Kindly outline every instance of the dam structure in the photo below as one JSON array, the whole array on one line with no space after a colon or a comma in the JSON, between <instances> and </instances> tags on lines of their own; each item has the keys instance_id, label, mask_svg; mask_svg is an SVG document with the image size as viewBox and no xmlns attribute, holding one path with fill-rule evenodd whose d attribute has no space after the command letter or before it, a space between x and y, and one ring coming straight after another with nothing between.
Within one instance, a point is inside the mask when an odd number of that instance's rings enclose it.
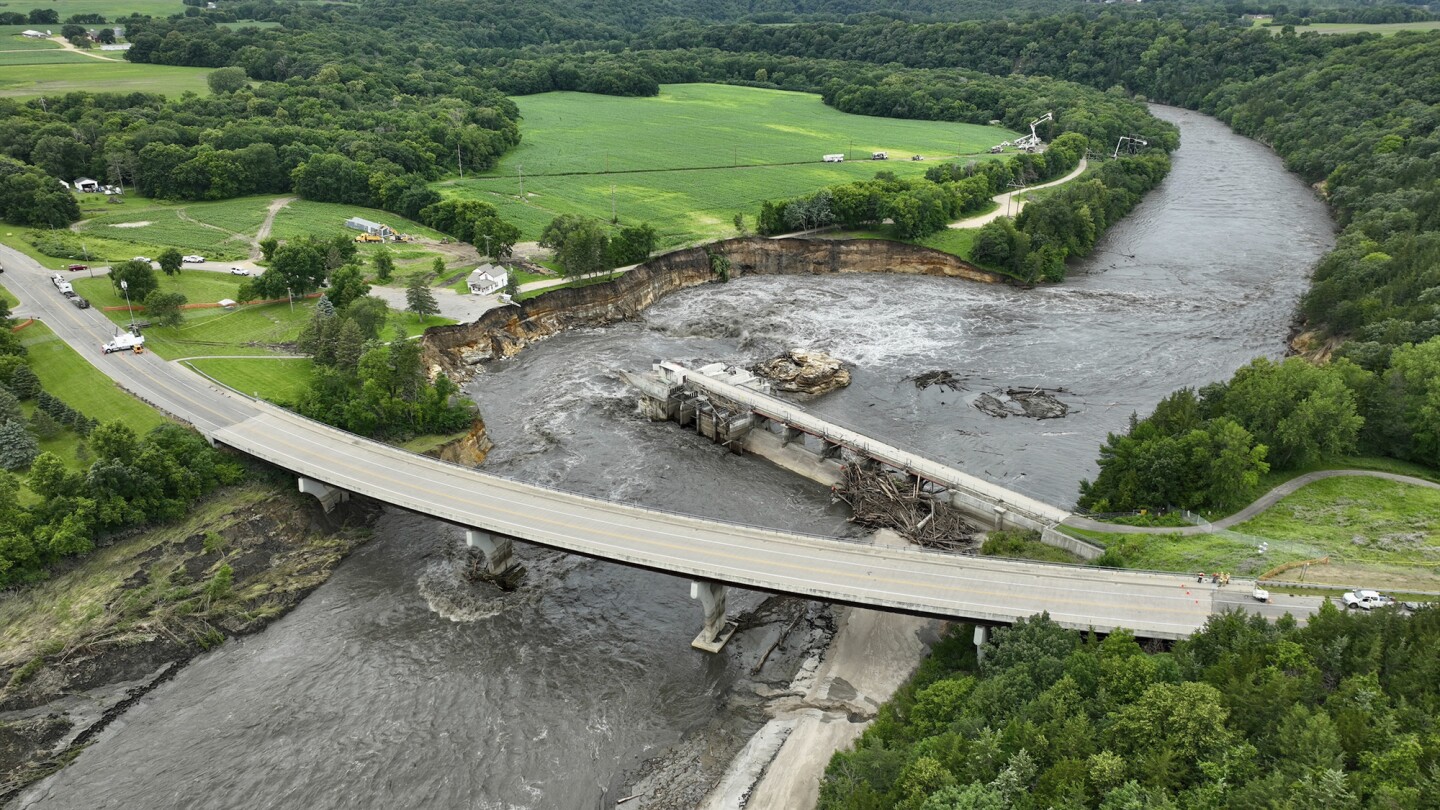
<instances>
[{"instance_id":1,"label":"dam structure","mask_svg":"<svg viewBox=\"0 0 1440 810\"><path fill-rule=\"evenodd\" d=\"M652 420L677 422L740 454L754 431L778 434L782 446L798 445L812 452L818 461L875 467L917 479L932 495L942 499L980 525L993 529L1016 528L1057 535L1053 528L1071 516L1070 512L818 417L793 404L770 395L768 382L745 370L716 363L693 369L672 361L660 361L647 374L622 374L642 394L641 411Z\"/></svg>"}]
</instances>

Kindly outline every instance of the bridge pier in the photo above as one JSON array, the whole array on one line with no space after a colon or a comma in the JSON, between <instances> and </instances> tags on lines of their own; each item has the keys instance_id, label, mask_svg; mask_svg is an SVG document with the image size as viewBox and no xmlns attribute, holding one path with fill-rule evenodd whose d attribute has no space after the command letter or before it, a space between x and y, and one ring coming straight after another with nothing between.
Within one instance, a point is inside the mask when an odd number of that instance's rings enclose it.
<instances>
[{"instance_id":1,"label":"bridge pier","mask_svg":"<svg viewBox=\"0 0 1440 810\"><path fill-rule=\"evenodd\" d=\"M973 637L973 641L976 647L977 660L977 664L984 660L985 649L990 637L990 627L983 625L977 625L974 630Z\"/></svg>"},{"instance_id":2,"label":"bridge pier","mask_svg":"<svg viewBox=\"0 0 1440 810\"><path fill-rule=\"evenodd\" d=\"M304 476L298 476L298 488L301 493L313 495L318 499L323 509L327 513L333 510L336 505L348 501L350 493L347 491Z\"/></svg>"},{"instance_id":3,"label":"bridge pier","mask_svg":"<svg viewBox=\"0 0 1440 810\"><path fill-rule=\"evenodd\" d=\"M782 448L795 441L801 441L803 444L804 431L787 425L784 428L782 439Z\"/></svg>"},{"instance_id":4,"label":"bridge pier","mask_svg":"<svg viewBox=\"0 0 1440 810\"><path fill-rule=\"evenodd\" d=\"M503 535L496 535L478 530L466 529L466 546L482 549L485 555L485 569L487 574L498 579L503 579L518 565L513 556L513 539Z\"/></svg>"},{"instance_id":5,"label":"bridge pier","mask_svg":"<svg viewBox=\"0 0 1440 810\"><path fill-rule=\"evenodd\" d=\"M726 586L720 583L709 581L692 581L691 586L691 598L700 600L702 608L705 613L705 626L692 642L692 647L711 653L719 652L737 629L737 623L726 621Z\"/></svg>"},{"instance_id":6,"label":"bridge pier","mask_svg":"<svg viewBox=\"0 0 1440 810\"><path fill-rule=\"evenodd\" d=\"M841 460L844 447L841 444L824 441L823 446L820 452L820 459L826 459Z\"/></svg>"}]
</instances>

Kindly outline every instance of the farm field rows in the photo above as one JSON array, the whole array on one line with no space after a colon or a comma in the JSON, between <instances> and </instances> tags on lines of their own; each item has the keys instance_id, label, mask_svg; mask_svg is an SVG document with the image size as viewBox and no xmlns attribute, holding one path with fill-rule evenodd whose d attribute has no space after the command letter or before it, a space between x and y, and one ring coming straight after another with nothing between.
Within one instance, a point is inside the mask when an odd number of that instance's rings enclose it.
<instances>
[{"instance_id":1,"label":"farm field rows","mask_svg":"<svg viewBox=\"0 0 1440 810\"><path fill-rule=\"evenodd\" d=\"M69 53L75 59L56 63L0 64L0 96L26 98L44 95L57 95L75 91L98 92L145 92L177 97L188 91L203 95L209 94L206 78L210 69L132 63L123 61L106 61Z\"/></svg>"},{"instance_id":2,"label":"farm field rows","mask_svg":"<svg viewBox=\"0 0 1440 810\"><path fill-rule=\"evenodd\" d=\"M442 194L486 199L521 228L525 239L534 239L555 215L579 212L609 220L613 208L624 223L648 222L659 231L661 245L671 246L698 239L733 235L733 215L742 211L751 222L761 200L810 192L822 186L869 178L882 169L904 176L920 174L932 163L908 159L915 153L930 161L959 154L982 158L993 144L1016 137L1002 128L928 121L890 119L846 114L825 106L817 95L706 84L665 85L657 98L625 98L561 92L514 98L524 117L525 139L488 174L439 184ZM823 163L821 155L844 152L852 158L842 163ZM890 161L868 160L872 151L889 151ZM524 171L525 203L519 201L519 174Z\"/></svg>"},{"instance_id":3,"label":"farm field rows","mask_svg":"<svg viewBox=\"0 0 1440 810\"><path fill-rule=\"evenodd\" d=\"M132 13L161 17L182 13L186 7L180 0L55 0L42 5L38 3L27 5L23 3L19 5L27 10L32 7L43 7L54 8L63 20L75 14L100 14L109 19L126 16ZM58 26L50 26L58 31Z\"/></svg>"}]
</instances>

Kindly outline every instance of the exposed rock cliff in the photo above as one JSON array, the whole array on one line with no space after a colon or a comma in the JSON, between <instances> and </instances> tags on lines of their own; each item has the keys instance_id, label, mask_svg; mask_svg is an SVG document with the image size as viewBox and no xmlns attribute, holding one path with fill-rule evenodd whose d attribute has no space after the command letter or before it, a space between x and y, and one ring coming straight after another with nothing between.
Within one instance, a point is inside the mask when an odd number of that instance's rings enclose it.
<instances>
[{"instance_id":1,"label":"exposed rock cliff","mask_svg":"<svg viewBox=\"0 0 1440 810\"><path fill-rule=\"evenodd\" d=\"M493 443L488 437L483 420L477 417L470 430L464 437L446 443L426 453L441 460L469 467L478 467L483 463L490 450L494 447Z\"/></svg>"},{"instance_id":2,"label":"exposed rock cliff","mask_svg":"<svg viewBox=\"0 0 1440 810\"><path fill-rule=\"evenodd\" d=\"M977 268L950 254L906 244L881 240L769 239L754 237L727 240L665 254L637 267L613 282L557 290L522 304L489 311L474 323L428 329L424 341L427 362L442 367L456 379L469 377L468 367L482 361L513 356L527 345L571 327L591 327L633 318L660 298L676 290L720 280L712 268L711 254L724 255L730 262L729 276L882 272L945 276L987 283L1002 283L1006 277Z\"/></svg>"}]
</instances>

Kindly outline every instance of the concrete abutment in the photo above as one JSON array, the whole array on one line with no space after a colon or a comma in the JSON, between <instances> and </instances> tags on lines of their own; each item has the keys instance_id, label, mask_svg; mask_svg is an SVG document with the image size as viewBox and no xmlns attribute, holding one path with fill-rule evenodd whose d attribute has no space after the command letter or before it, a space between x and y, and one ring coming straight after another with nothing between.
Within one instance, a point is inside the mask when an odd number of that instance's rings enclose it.
<instances>
[{"instance_id":1,"label":"concrete abutment","mask_svg":"<svg viewBox=\"0 0 1440 810\"><path fill-rule=\"evenodd\" d=\"M700 600L705 617L705 623L700 633L692 642L692 647L711 653L718 653L737 629L737 624L726 620L726 600L727 588L723 583L702 580L691 582L691 598Z\"/></svg>"},{"instance_id":2,"label":"concrete abutment","mask_svg":"<svg viewBox=\"0 0 1440 810\"><path fill-rule=\"evenodd\" d=\"M327 513L333 510L335 506L349 500L350 493L345 490L338 488L317 480L298 476L298 488L301 493L308 494L315 496L322 506L323 510Z\"/></svg>"}]
</instances>

